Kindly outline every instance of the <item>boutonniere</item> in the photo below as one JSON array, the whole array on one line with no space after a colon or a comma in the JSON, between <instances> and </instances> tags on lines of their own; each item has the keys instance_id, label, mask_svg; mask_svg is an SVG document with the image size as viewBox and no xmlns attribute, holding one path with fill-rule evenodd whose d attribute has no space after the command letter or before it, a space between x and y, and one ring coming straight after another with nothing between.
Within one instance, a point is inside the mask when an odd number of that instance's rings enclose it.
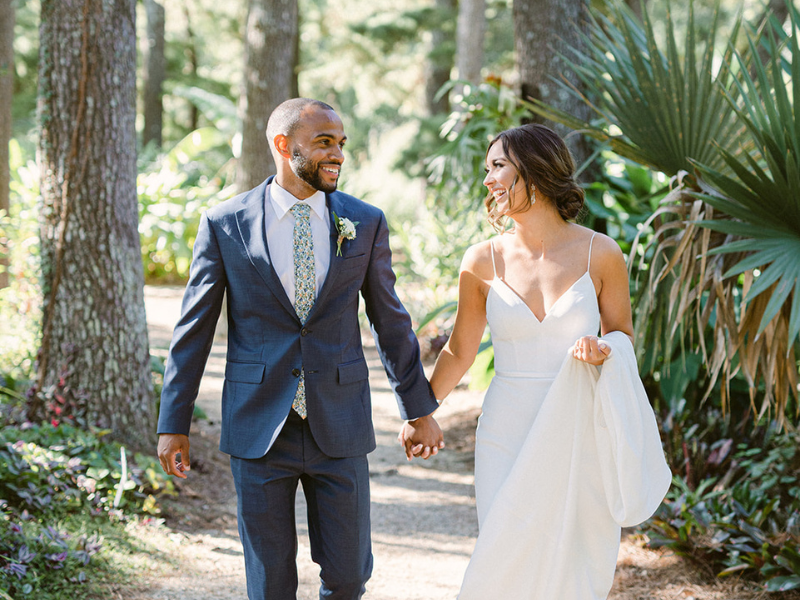
<instances>
[{"instance_id":1,"label":"boutonniere","mask_svg":"<svg viewBox=\"0 0 800 600\"><path fill-rule=\"evenodd\" d=\"M341 256L341 247L342 243L345 239L350 240L354 240L356 237L356 227L359 223L358 221L354 222L345 217L340 217L333 211L334 222L338 233L337 246L337 251L336 256Z\"/></svg>"}]
</instances>

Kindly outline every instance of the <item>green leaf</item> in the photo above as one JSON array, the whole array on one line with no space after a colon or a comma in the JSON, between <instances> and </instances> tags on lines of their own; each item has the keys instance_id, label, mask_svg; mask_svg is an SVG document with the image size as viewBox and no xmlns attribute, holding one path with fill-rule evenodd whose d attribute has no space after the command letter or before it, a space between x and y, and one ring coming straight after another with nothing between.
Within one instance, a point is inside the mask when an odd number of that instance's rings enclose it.
<instances>
[{"instance_id":1,"label":"green leaf","mask_svg":"<svg viewBox=\"0 0 800 600\"><path fill-rule=\"evenodd\" d=\"M792 575L790 576L782 576L776 577L767 581L765 586L767 591L774 592L786 591L800 588L800 576L796 575Z\"/></svg>"}]
</instances>

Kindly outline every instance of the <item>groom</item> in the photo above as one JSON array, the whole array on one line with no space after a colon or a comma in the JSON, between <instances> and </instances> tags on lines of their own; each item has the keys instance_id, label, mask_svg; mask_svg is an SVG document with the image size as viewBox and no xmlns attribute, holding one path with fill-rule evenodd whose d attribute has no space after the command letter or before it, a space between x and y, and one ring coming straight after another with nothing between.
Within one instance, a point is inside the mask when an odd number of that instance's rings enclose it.
<instances>
[{"instance_id":1,"label":"groom","mask_svg":"<svg viewBox=\"0 0 800 600\"><path fill-rule=\"evenodd\" d=\"M307 501L311 558L321 566L320 598L346 600L361 598L372 569L367 454L375 448L368 379L358 320L358 293L362 295L378 349L405 423L406 454L433 454L443 445L441 431L431 415L438 406L421 367L419 348L409 317L395 294L386 220L381 210L336 190L346 138L340 118L328 104L300 97L282 103L271 115L266 131L278 173L256 188L208 210L201 219L180 320L176 325L167 363L160 408L158 456L165 472L183 478L189 467L189 432L193 407L225 293L228 311L228 349L222 403L221 451L229 454L238 498L239 531L244 550L249 600L295 600L297 591L295 495L299 481Z\"/></svg>"}]
</instances>

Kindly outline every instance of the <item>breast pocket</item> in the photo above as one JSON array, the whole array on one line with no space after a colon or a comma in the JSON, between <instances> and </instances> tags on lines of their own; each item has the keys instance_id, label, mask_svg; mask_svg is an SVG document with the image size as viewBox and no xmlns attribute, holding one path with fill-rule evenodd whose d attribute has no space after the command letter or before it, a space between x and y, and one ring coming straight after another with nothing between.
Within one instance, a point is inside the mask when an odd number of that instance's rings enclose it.
<instances>
[{"instance_id":1,"label":"breast pocket","mask_svg":"<svg viewBox=\"0 0 800 600\"><path fill-rule=\"evenodd\" d=\"M365 267L367 263L368 259L367 254L360 254L358 255L345 257L340 266L341 271L358 268L359 267Z\"/></svg>"}]
</instances>

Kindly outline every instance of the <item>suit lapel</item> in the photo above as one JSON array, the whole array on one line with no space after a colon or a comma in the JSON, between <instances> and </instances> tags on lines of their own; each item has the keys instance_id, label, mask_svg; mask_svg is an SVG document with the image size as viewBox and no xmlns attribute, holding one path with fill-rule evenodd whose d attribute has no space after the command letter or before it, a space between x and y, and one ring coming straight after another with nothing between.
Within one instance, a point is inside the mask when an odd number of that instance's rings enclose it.
<instances>
[{"instance_id":1,"label":"suit lapel","mask_svg":"<svg viewBox=\"0 0 800 600\"><path fill-rule=\"evenodd\" d=\"M345 217L352 218L347 213L346 205L340 200L339 195L334 192L326 195L329 216L330 234L329 238L330 248L330 263L328 271L322 287L316 299L309 316L309 320L319 305L321 305L335 283L340 266L343 260L343 256L337 256L337 247L338 231L333 214L335 213L340 217Z\"/></svg>"},{"instance_id":2,"label":"suit lapel","mask_svg":"<svg viewBox=\"0 0 800 600\"><path fill-rule=\"evenodd\" d=\"M235 213L239 232L249 259L267 285L283 307L297 319L296 313L275 270L270 257L266 238L265 219L265 194L267 186L271 180L270 178L249 193L242 201L244 206Z\"/></svg>"}]
</instances>

